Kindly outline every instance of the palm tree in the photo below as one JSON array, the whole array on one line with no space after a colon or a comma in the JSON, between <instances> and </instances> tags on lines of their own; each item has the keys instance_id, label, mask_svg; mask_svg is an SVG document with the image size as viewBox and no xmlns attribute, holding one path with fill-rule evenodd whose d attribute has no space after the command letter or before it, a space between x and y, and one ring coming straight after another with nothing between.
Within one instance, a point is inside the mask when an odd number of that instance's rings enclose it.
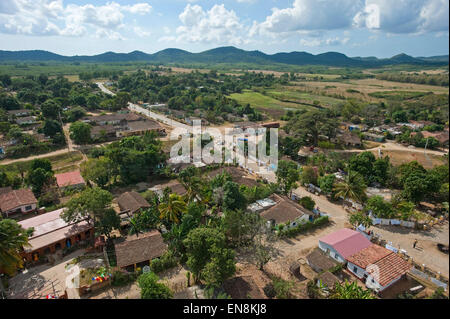
<instances>
[{"instance_id":1,"label":"palm tree","mask_svg":"<svg viewBox=\"0 0 450 319\"><path fill-rule=\"evenodd\" d=\"M362 225L367 229L371 226L373 225L372 220L371 218L364 213L360 211L349 216L349 222L355 227L359 227L357 226Z\"/></svg>"},{"instance_id":2,"label":"palm tree","mask_svg":"<svg viewBox=\"0 0 450 319\"><path fill-rule=\"evenodd\" d=\"M335 196L344 198L345 200L350 199L359 202L363 202L367 199L366 190L366 185L362 176L356 172L350 170L344 181L336 184L333 189L336 192Z\"/></svg>"},{"instance_id":3,"label":"palm tree","mask_svg":"<svg viewBox=\"0 0 450 319\"><path fill-rule=\"evenodd\" d=\"M370 290L365 289L357 285L356 281L350 283L346 280L344 284L337 283L330 297L332 299L375 299L375 297Z\"/></svg>"},{"instance_id":4,"label":"palm tree","mask_svg":"<svg viewBox=\"0 0 450 319\"><path fill-rule=\"evenodd\" d=\"M180 219L180 215L186 212L187 208L186 202L182 198L181 196L171 193L167 200L159 205L160 219L166 219L174 223L178 224Z\"/></svg>"},{"instance_id":5,"label":"palm tree","mask_svg":"<svg viewBox=\"0 0 450 319\"><path fill-rule=\"evenodd\" d=\"M9 219L2 219L0 222L0 269L10 275L13 275L17 269L22 267L23 265L22 257L20 256L20 252L23 247L30 246L28 242L28 237L32 234L32 229L26 230L21 227L16 221Z\"/></svg>"}]
</instances>

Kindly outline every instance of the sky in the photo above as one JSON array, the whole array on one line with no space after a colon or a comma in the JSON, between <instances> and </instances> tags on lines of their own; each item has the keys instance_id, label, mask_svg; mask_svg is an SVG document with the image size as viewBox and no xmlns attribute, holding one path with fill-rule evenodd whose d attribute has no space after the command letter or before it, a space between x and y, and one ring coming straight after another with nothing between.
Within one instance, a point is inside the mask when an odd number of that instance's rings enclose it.
<instances>
[{"instance_id":1,"label":"sky","mask_svg":"<svg viewBox=\"0 0 450 319\"><path fill-rule=\"evenodd\" d=\"M403 53L415 56L429 56L449 54L449 0L218 0L116 0L112 1L94 0L0 0L0 50L45 50L65 55L92 55L109 51L126 53L136 50L152 53L168 48L178 48L193 52L199 52L222 46L233 46L247 50L258 50L270 54L280 52L305 51L315 54L331 51L340 52L350 56L373 56L384 58Z\"/></svg>"}]
</instances>

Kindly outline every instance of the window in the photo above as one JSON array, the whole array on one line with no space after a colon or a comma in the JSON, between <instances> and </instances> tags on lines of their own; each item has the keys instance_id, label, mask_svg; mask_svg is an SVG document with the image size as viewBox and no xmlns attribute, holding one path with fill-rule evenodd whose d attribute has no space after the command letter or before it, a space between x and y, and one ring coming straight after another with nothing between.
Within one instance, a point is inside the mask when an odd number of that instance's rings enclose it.
<instances>
[{"instance_id":1,"label":"window","mask_svg":"<svg viewBox=\"0 0 450 319\"><path fill-rule=\"evenodd\" d=\"M27 211L31 210L32 208L32 206L26 206L25 209Z\"/></svg>"},{"instance_id":2,"label":"window","mask_svg":"<svg viewBox=\"0 0 450 319\"><path fill-rule=\"evenodd\" d=\"M356 273L358 272L358 269L355 265L353 268L353 272Z\"/></svg>"}]
</instances>

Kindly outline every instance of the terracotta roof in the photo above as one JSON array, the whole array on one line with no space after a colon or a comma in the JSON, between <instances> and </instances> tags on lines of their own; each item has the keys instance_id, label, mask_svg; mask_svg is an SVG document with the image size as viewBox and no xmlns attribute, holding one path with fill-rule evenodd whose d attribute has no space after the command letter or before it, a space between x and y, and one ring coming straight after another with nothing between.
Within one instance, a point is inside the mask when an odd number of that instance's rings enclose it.
<instances>
[{"instance_id":1,"label":"terracotta roof","mask_svg":"<svg viewBox=\"0 0 450 319\"><path fill-rule=\"evenodd\" d=\"M12 187L3 187L5 188L0 188L0 195L11 192L12 191Z\"/></svg>"},{"instance_id":2,"label":"terracotta roof","mask_svg":"<svg viewBox=\"0 0 450 319\"><path fill-rule=\"evenodd\" d=\"M237 277L234 277L225 281L223 285L225 291L230 295L232 299L267 299L262 289L260 288L252 277L253 276L241 276Z\"/></svg>"},{"instance_id":3,"label":"terracotta roof","mask_svg":"<svg viewBox=\"0 0 450 319\"><path fill-rule=\"evenodd\" d=\"M28 189L21 189L15 190L6 191L0 194L0 210L4 212L12 210L21 206L35 204L39 203L38 202L34 195L32 191Z\"/></svg>"},{"instance_id":4,"label":"terracotta roof","mask_svg":"<svg viewBox=\"0 0 450 319\"><path fill-rule=\"evenodd\" d=\"M343 228L324 237L318 240L334 248L342 257L346 258L356 253L365 248L366 248L373 244L365 237L357 231L352 230L347 228Z\"/></svg>"},{"instance_id":5,"label":"terracotta roof","mask_svg":"<svg viewBox=\"0 0 450 319\"><path fill-rule=\"evenodd\" d=\"M306 214L309 215L313 215L313 213L304 208L300 205L284 196L274 195L272 199L277 202L277 204L264 211L260 214L264 219L269 220L275 220L275 224L285 223L289 221L293 222L298 218Z\"/></svg>"},{"instance_id":6,"label":"terracotta roof","mask_svg":"<svg viewBox=\"0 0 450 319\"><path fill-rule=\"evenodd\" d=\"M323 271L324 270L328 270L334 267L338 264L335 260L327 256L323 253L321 249L317 248L305 257L310 265L315 268L319 268Z\"/></svg>"},{"instance_id":7,"label":"terracotta roof","mask_svg":"<svg viewBox=\"0 0 450 319\"><path fill-rule=\"evenodd\" d=\"M409 263L399 256L393 252L392 253L374 263L374 265L378 266L379 274L379 278L378 283L383 287L387 285L395 279L403 275L413 267Z\"/></svg>"},{"instance_id":8,"label":"terracotta roof","mask_svg":"<svg viewBox=\"0 0 450 319\"><path fill-rule=\"evenodd\" d=\"M116 128L112 125L109 124L105 125L96 125L92 127L91 131L91 135L94 136L101 135L103 131L106 134L116 133Z\"/></svg>"},{"instance_id":9,"label":"terracotta roof","mask_svg":"<svg viewBox=\"0 0 450 319\"><path fill-rule=\"evenodd\" d=\"M124 267L145 261L149 261L162 255L167 249L167 245L163 241L161 234L156 230L143 234L127 236L125 240L121 241L120 240L116 241L115 246L116 258L118 267Z\"/></svg>"},{"instance_id":10,"label":"terracotta roof","mask_svg":"<svg viewBox=\"0 0 450 319\"><path fill-rule=\"evenodd\" d=\"M118 204L122 212L123 211L129 211L130 213L134 213L140 209L145 208L149 208L150 204L138 193L134 191L130 192L127 192L118 197Z\"/></svg>"},{"instance_id":11,"label":"terracotta roof","mask_svg":"<svg viewBox=\"0 0 450 319\"><path fill-rule=\"evenodd\" d=\"M75 185L85 184L85 182L79 170L76 171L68 172L67 173L55 174L55 179L56 177L58 187L63 187Z\"/></svg>"},{"instance_id":12,"label":"terracotta roof","mask_svg":"<svg viewBox=\"0 0 450 319\"><path fill-rule=\"evenodd\" d=\"M364 269L369 265L374 263L385 257L393 252L381 246L374 244L368 247L363 249L356 253L346 258L348 262L350 262Z\"/></svg>"},{"instance_id":13,"label":"terracotta roof","mask_svg":"<svg viewBox=\"0 0 450 319\"><path fill-rule=\"evenodd\" d=\"M345 143L357 144L361 144L361 139L355 134L353 134L349 132L345 132L337 138L339 139L339 140Z\"/></svg>"},{"instance_id":14,"label":"terracotta roof","mask_svg":"<svg viewBox=\"0 0 450 319\"><path fill-rule=\"evenodd\" d=\"M335 284L338 282L340 282L340 279L329 271L325 271L327 272L324 272L317 277L317 279L321 281L322 285L331 289L334 288Z\"/></svg>"}]
</instances>

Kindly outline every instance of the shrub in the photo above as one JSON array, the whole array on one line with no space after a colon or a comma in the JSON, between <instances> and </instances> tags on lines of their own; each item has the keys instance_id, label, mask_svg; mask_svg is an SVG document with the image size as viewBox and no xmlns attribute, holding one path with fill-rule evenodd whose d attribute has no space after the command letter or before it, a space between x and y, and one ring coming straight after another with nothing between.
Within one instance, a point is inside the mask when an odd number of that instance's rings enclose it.
<instances>
[{"instance_id":1,"label":"shrub","mask_svg":"<svg viewBox=\"0 0 450 319\"><path fill-rule=\"evenodd\" d=\"M150 267L153 272L158 273L171 268L175 267L178 263L178 259L174 256L173 252L169 250L165 253L159 258L153 259L151 262Z\"/></svg>"},{"instance_id":2,"label":"shrub","mask_svg":"<svg viewBox=\"0 0 450 319\"><path fill-rule=\"evenodd\" d=\"M297 225L297 226L289 228L285 230L280 230L278 234L281 237L294 237L311 229L316 228L317 228L328 223L329 221L328 216L321 216L313 221L313 222L308 221L307 223Z\"/></svg>"},{"instance_id":3,"label":"shrub","mask_svg":"<svg viewBox=\"0 0 450 319\"><path fill-rule=\"evenodd\" d=\"M306 197L302 197L299 201L299 204L305 208L309 210L313 210L315 206L315 202L311 197L307 196L304 196Z\"/></svg>"}]
</instances>

